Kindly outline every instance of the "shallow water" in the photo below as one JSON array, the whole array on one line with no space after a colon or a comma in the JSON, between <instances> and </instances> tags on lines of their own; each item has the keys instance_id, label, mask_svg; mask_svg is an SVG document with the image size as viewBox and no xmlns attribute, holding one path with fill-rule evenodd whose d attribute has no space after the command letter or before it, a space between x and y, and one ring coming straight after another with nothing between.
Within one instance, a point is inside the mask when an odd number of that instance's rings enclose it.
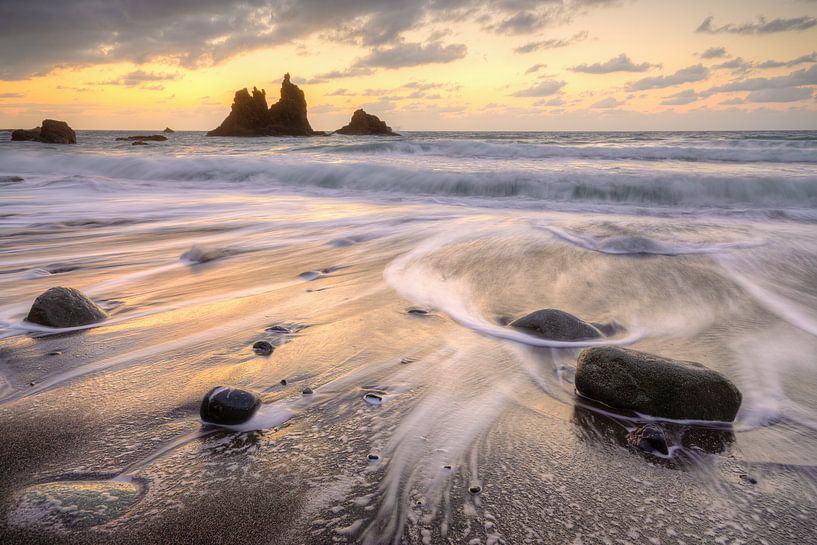
<instances>
[{"instance_id":1,"label":"shallow water","mask_svg":"<svg viewBox=\"0 0 817 545\"><path fill-rule=\"evenodd\" d=\"M75 148L0 142L0 460L0 530L10 542L210 542L329 543L692 543L697 542L804 543L816 540L817 477L817 133L527 133L409 134L400 138L228 139L176 132L167 143L136 147L112 140L120 133L80 131ZM575 395L571 376L579 350L593 342L567 343L536 338L505 327L509 319L549 306L624 329L605 341L704 364L730 377L744 393L743 405L732 430L703 430L699 439L678 424L671 457L664 459L628 450L621 439L635 422L586 403ZM145 490L134 505L90 527L65 524L65 516L37 518L25 491L44 482L99 480L138 481ZM80 288L111 314L105 323L73 331L50 331L21 322L35 296L55 284ZM221 384L259 391L265 404L251 421L230 431L203 427L197 416L202 395ZM258 356L251 348L260 339L276 346L271 356Z\"/></svg>"}]
</instances>

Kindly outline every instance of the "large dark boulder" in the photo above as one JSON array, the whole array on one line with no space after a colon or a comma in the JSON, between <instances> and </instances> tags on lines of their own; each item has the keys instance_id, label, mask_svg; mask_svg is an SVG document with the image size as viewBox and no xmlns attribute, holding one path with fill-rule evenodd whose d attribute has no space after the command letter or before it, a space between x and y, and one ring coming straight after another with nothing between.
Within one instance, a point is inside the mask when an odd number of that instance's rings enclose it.
<instances>
[{"instance_id":1,"label":"large dark boulder","mask_svg":"<svg viewBox=\"0 0 817 545\"><path fill-rule=\"evenodd\" d=\"M45 119L40 127L28 130L19 129L12 132L12 141L36 141L44 143L61 144L76 144L76 134L66 122L48 119Z\"/></svg>"},{"instance_id":2,"label":"large dark boulder","mask_svg":"<svg viewBox=\"0 0 817 545\"><path fill-rule=\"evenodd\" d=\"M596 327L569 313L556 309L543 309L531 313L512 322L510 326L515 328L527 330L549 339L560 341L578 341L603 337L603 335Z\"/></svg>"},{"instance_id":3,"label":"large dark boulder","mask_svg":"<svg viewBox=\"0 0 817 545\"><path fill-rule=\"evenodd\" d=\"M77 327L101 321L107 317L106 313L85 295L76 289L63 287L55 287L48 290L36 298L26 318L28 322L55 328Z\"/></svg>"},{"instance_id":4,"label":"large dark boulder","mask_svg":"<svg viewBox=\"0 0 817 545\"><path fill-rule=\"evenodd\" d=\"M249 420L261 405L260 399L255 394L241 389L219 386L211 390L204 396L200 409L200 416L202 420L208 423L223 425L235 425L243 423Z\"/></svg>"},{"instance_id":5,"label":"large dark boulder","mask_svg":"<svg viewBox=\"0 0 817 545\"><path fill-rule=\"evenodd\" d=\"M291 83L288 72L283 79L279 101L267 109L266 93L264 89L260 91L254 87L251 96L246 88L236 92L230 113L219 127L207 133L208 136L310 136L324 134L312 130L307 117L307 106L304 93L297 85Z\"/></svg>"},{"instance_id":6,"label":"large dark boulder","mask_svg":"<svg viewBox=\"0 0 817 545\"><path fill-rule=\"evenodd\" d=\"M575 378L575 387L581 395L616 409L622 409L657 417L680 420L733 421L742 402L742 395L735 385L721 374L698 363L674 360L642 352L614 347L599 347L583 350L579 356Z\"/></svg>"},{"instance_id":7,"label":"large dark boulder","mask_svg":"<svg viewBox=\"0 0 817 545\"><path fill-rule=\"evenodd\" d=\"M350 135L381 135L400 136L396 133L383 121L376 116L366 113L363 109L359 109L354 112L349 124L348 124L335 132L339 134Z\"/></svg>"}]
</instances>

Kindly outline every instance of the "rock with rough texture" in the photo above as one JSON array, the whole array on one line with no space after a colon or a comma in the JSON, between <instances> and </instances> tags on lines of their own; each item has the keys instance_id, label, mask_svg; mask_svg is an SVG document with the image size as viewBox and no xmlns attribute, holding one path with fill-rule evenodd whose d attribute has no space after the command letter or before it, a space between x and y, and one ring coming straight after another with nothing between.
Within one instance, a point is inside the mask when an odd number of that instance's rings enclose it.
<instances>
[{"instance_id":1,"label":"rock with rough texture","mask_svg":"<svg viewBox=\"0 0 817 545\"><path fill-rule=\"evenodd\" d=\"M122 137L118 137L114 140L119 141L164 141L168 140L166 136L160 135L135 135L133 136Z\"/></svg>"},{"instance_id":2,"label":"rock with rough texture","mask_svg":"<svg viewBox=\"0 0 817 545\"><path fill-rule=\"evenodd\" d=\"M246 422L253 416L260 406L261 400L254 394L245 390L220 386L212 389L204 396L200 409L200 417L204 422L220 425L236 425Z\"/></svg>"},{"instance_id":3,"label":"rock with rough texture","mask_svg":"<svg viewBox=\"0 0 817 545\"><path fill-rule=\"evenodd\" d=\"M627 435L627 440L628 444L645 452L652 453L657 452L667 456L669 452L668 442L663 430L657 424L647 424L638 427Z\"/></svg>"},{"instance_id":4,"label":"rock with rough texture","mask_svg":"<svg viewBox=\"0 0 817 545\"><path fill-rule=\"evenodd\" d=\"M76 144L76 134L65 121L61 121L45 119L40 127L28 130L19 129L12 132L12 141L35 141L44 143L59 144Z\"/></svg>"},{"instance_id":5,"label":"rock with rough texture","mask_svg":"<svg viewBox=\"0 0 817 545\"><path fill-rule=\"evenodd\" d=\"M515 328L528 330L548 339L560 341L577 341L598 338L604 336L596 327L569 313L556 309L543 309L531 313L512 322L510 326Z\"/></svg>"},{"instance_id":6,"label":"rock with rough texture","mask_svg":"<svg viewBox=\"0 0 817 545\"><path fill-rule=\"evenodd\" d=\"M350 135L381 135L400 136L396 133L383 121L376 116L366 113L363 109L359 109L354 112L349 124L348 124L335 132L339 134Z\"/></svg>"},{"instance_id":7,"label":"rock with rough texture","mask_svg":"<svg viewBox=\"0 0 817 545\"><path fill-rule=\"evenodd\" d=\"M55 287L48 290L36 298L26 318L28 322L55 328L77 327L101 321L107 317L106 313L89 298L76 289L63 287Z\"/></svg>"},{"instance_id":8,"label":"rock with rough texture","mask_svg":"<svg viewBox=\"0 0 817 545\"><path fill-rule=\"evenodd\" d=\"M254 87L251 96L246 88L236 92L230 113L219 127L207 133L208 136L310 136L324 134L312 130L307 117L307 106L304 93L297 85L291 83L288 72L284 77L278 102L267 108L266 93L264 89L260 91Z\"/></svg>"},{"instance_id":9,"label":"rock with rough texture","mask_svg":"<svg viewBox=\"0 0 817 545\"><path fill-rule=\"evenodd\" d=\"M174 133L176 132L172 129L168 127L167 127L161 132L166 133Z\"/></svg>"},{"instance_id":10,"label":"rock with rough texture","mask_svg":"<svg viewBox=\"0 0 817 545\"><path fill-rule=\"evenodd\" d=\"M721 374L698 363L674 360L638 351L613 347L599 347L584 350L579 356L575 378L576 389L581 395L611 407L663 418L681 420L734 421L742 400L742 395L735 385Z\"/></svg>"}]
</instances>

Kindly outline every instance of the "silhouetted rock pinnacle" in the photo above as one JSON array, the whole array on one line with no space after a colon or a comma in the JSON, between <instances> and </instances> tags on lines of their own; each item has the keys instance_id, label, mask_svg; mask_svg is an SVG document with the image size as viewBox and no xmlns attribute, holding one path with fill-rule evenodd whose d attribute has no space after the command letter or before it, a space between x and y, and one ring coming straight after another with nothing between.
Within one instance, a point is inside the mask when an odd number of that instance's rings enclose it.
<instances>
[{"instance_id":1,"label":"silhouetted rock pinnacle","mask_svg":"<svg viewBox=\"0 0 817 545\"><path fill-rule=\"evenodd\" d=\"M246 88L236 91L231 112L218 128L208 132L208 136L310 136L324 134L312 130L307 117L307 105L303 91L296 85L291 83L288 72L284 77L278 102L267 108L266 93L264 89L260 91L254 87L251 96Z\"/></svg>"}]
</instances>

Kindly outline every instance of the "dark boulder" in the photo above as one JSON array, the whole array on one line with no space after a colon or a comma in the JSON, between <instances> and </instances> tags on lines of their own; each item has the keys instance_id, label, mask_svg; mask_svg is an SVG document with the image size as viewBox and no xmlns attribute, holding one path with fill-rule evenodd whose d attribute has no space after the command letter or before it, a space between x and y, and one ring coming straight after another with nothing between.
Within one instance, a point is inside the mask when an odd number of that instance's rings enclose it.
<instances>
[{"instance_id":1,"label":"dark boulder","mask_svg":"<svg viewBox=\"0 0 817 545\"><path fill-rule=\"evenodd\" d=\"M742 395L735 385L721 374L698 363L674 360L638 351L613 347L599 347L583 350L579 356L575 378L576 389L581 395L611 407L664 418L682 420L734 421L742 400Z\"/></svg>"},{"instance_id":2,"label":"dark boulder","mask_svg":"<svg viewBox=\"0 0 817 545\"><path fill-rule=\"evenodd\" d=\"M28 322L55 328L77 327L101 321L107 317L106 313L89 298L76 289L63 287L55 287L48 290L36 298L26 318Z\"/></svg>"},{"instance_id":3,"label":"dark boulder","mask_svg":"<svg viewBox=\"0 0 817 545\"><path fill-rule=\"evenodd\" d=\"M267 109L266 93L264 89L260 91L254 87L251 96L246 88L236 92L230 113L219 127L207 133L208 136L310 136L324 134L312 130L307 117L307 106L304 93L297 85L291 83L288 72L283 79L279 101Z\"/></svg>"},{"instance_id":4,"label":"dark boulder","mask_svg":"<svg viewBox=\"0 0 817 545\"><path fill-rule=\"evenodd\" d=\"M603 337L601 332L594 326L569 313L555 309L543 309L531 313L512 322L510 326L515 328L528 330L548 339L560 341L578 341Z\"/></svg>"},{"instance_id":5,"label":"dark boulder","mask_svg":"<svg viewBox=\"0 0 817 545\"><path fill-rule=\"evenodd\" d=\"M165 141L169 139L162 135L135 135L133 136L122 137L118 137L114 140L119 141Z\"/></svg>"},{"instance_id":6,"label":"dark boulder","mask_svg":"<svg viewBox=\"0 0 817 545\"><path fill-rule=\"evenodd\" d=\"M44 143L59 144L76 144L76 134L66 122L48 119L45 119L40 127L29 130L19 129L12 132L12 141L35 141Z\"/></svg>"},{"instance_id":7,"label":"dark boulder","mask_svg":"<svg viewBox=\"0 0 817 545\"><path fill-rule=\"evenodd\" d=\"M249 420L259 408L261 403L260 399L254 394L245 390L220 386L212 389L203 398L200 410L200 417L204 422L221 425L235 425L243 423Z\"/></svg>"},{"instance_id":8,"label":"dark boulder","mask_svg":"<svg viewBox=\"0 0 817 545\"><path fill-rule=\"evenodd\" d=\"M381 135L400 136L396 133L383 121L376 116L366 113L363 109L359 109L354 112L349 124L348 124L335 132L339 134L350 135Z\"/></svg>"},{"instance_id":9,"label":"dark boulder","mask_svg":"<svg viewBox=\"0 0 817 545\"><path fill-rule=\"evenodd\" d=\"M161 132L166 133L174 133L176 132L172 129L168 127L167 127Z\"/></svg>"}]
</instances>

